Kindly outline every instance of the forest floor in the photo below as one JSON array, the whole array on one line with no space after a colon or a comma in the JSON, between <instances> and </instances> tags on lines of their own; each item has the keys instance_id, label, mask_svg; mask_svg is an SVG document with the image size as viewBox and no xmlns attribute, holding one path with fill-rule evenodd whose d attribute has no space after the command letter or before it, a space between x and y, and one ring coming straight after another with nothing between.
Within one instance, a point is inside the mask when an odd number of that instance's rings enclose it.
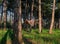
<instances>
[{"instance_id":1,"label":"forest floor","mask_svg":"<svg viewBox=\"0 0 60 44\"><path fill-rule=\"evenodd\" d=\"M47 33L50 31L48 29L44 29L43 28L42 33L38 33L38 29L34 29L30 32L28 32L23 30L22 32L23 36L23 41L24 39L25 44L60 44L60 30L58 29L54 29L52 34ZM10 43L14 40L13 34L13 31L11 30L0 30L0 44L12 44L14 43Z\"/></svg>"}]
</instances>

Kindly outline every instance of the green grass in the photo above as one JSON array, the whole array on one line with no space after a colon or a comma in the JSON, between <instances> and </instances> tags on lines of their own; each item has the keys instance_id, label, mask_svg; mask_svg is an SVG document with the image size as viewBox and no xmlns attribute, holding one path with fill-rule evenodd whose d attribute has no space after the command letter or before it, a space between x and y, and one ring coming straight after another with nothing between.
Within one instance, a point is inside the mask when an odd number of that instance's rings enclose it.
<instances>
[{"instance_id":1,"label":"green grass","mask_svg":"<svg viewBox=\"0 0 60 44\"><path fill-rule=\"evenodd\" d=\"M48 31L50 30L46 29L43 29L41 34L40 32L39 34L38 29L34 29L36 30L32 30L31 32L23 31L25 30L22 31L23 37L23 38L30 39L36 42L36 44L60 44L60 30L56 29L54 29L52 34L49 34ZM1 40L5 38L8 40L11 39L10 36L11 35L13 34L12 30L0 30L0 41L3 41ZM12 37L13 37L13 36L12 35ZM7 37L8 38L6 38L6 37Z\"/></svg>"},{"instance_id":2,"label":"green grass","mask_svg":"<svg viewBox=\"0 0 60 44\"><path fill-rule=\"evenodd\" d=\"M37 44L60 44L60 30L56 29L58 30L53 30L53 33L51 34L48 33L48 30L44 29L42 32L43 33L40 33L39 35L38 30L32 30L31 33L29 33L25 31L23 31L23 35L26 39L27 38L31 39L37 42Z\"/></svg>"}]
</instances>

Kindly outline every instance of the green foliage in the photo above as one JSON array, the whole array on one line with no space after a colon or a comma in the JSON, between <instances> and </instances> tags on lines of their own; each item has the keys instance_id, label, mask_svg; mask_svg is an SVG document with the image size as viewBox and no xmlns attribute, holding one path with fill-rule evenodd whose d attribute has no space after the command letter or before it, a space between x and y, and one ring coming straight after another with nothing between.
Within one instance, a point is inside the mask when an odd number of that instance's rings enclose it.
<instances>
[{"instance_id":1,"label":"green foliage","mask_svg":"<svg viewBox=\"0 0 60 44\"><path fill-rule=\"evenodd\" d=\"M28 39L29 41L29 39L33 41L35 41L35 43L40 44L60 44L60 30L56 29L54 29L52 34L49 34L48 31L50 30L44 29L41 31L43 32L39 34L38 29L34 30L30 31L32 32L27 32L23 30L22 32L23 36L24 39ZM11 34L13 34L12 30L0 30L0 42L3 40L1 39L5 40L3 39L12 40L11 37L14 39L13 35ZM7 37L7 38L6 39L6 37Z\"/></svg>"},{"instance_id":2,"label":"green foliage","mask_svg":"<svg viewBox=\"0 0 60 44\"><path fill-rule=\"evenodd\" d=\"M48 30L45 29L41 32L43 33L40 33L39 35L38 30L32 30L31 33L29 33L25 31L23 31L23 35L25 38L32 39L32 40L37 42L39 44L39 43L44 44L60 44L59 40L60 42L60 36L59 38L60 34L60 31L58 30L53 30L53 33L51 34L48 33Z\"/></svg>"}]
</instances>

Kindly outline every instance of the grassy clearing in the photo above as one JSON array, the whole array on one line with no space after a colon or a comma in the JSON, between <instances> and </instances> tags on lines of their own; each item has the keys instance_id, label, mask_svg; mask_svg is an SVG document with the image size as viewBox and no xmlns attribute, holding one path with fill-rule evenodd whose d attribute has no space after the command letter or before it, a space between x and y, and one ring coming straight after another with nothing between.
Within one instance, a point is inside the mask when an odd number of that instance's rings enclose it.
<instances>
[{"instance_id":1,"label":"grassy clearing","mask_svg":"<svg viewBox=\"0 0 60 44\"><path fill-rule=\"evenodd\" d=\"M38 31L39 30L32 30L31 33L29 33L25 31L23 31L23 35L25 38L32 39L32 40L37 42L37 44L60 44L60 30L56 29L58 30L53 30L53 33L51 34L48 33L48 30L43 29L45 30L41 31L43 32L39 34Z\"/></svg>"},{"instance_id":2,"label":"grassy clearing","mask_svg":"<svg viewBox=\"0 0 60 44\"><path fill-rule=\"evenodd\" d=\"M34 30L30 31L32 32L27 32L23 30L22 32L23 36L23 38L25 38L29 40L31 40L35 42L35 44L60 44L60 30L56 29L52 31L54 32L51 34L49 34L47 29L43 29L42 31L43 32L39 34L38 31L38 29ZM6 38L8 40L11 40L11 35L13 38L12 34L14 33L10 30L0 30L0 42L5 39L6 42ZM26 44L28 44L27 42Z\"/></svg>"}]
</instances>

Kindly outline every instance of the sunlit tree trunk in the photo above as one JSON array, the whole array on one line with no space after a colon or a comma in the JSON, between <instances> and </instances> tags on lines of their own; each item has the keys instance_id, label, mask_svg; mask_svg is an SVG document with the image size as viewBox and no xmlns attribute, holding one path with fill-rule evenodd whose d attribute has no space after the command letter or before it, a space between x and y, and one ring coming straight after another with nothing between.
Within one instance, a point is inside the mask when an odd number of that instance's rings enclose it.
<instances>
[{"instance_id":1,"label":"sunlit tree trunk","mask_svg":"<svg viewBox=\"0 0 60 44\"><path fill-rule=\"evenodd\" d=\"M50 28L49 32L51 35L53 27L54 23L54 19L55 9L55 1L57 0L53 0L53 5L52 12L52 16Z\"/></svg>"},{"instance_id":2,"label":"sunlit tree trunk","mask_svg":"<svg viewBox=\"0 0 60 44\"><path fill-rule=\"evenodd\" d=\"M4 31L6 29L6 25L7 13L7 4L6 0L3 0L3 15L4 27Z\"/></svg>"},{"instance_id":3,"label":"sunlit tree trunk","mask_svg":"<svg viewBox=\"0 0 60 44\"><path fill-rule=\"evenodd\" d=\"M34 0L32 0L32 4L31 11L31 18L33 16L33 12L34 4Z\"/></svg>"},{"instance_id":4,"label":"sunlit tree trunk","mask_svg":"<svg viewBox=\"0 0 60 44\"><path fill-rule=\"evenodd\" d=\"M18 39L20 44L24 44L23 40L22 39L22 21L21 14L22 16L21 11L21 0L19 0L20 2L19 3L18 14Z\"/></svg>"},{"instance_id":5,"label":"sunlit tree trunk","mask_svg":"<svg viewBox=\"0 0 60 44\"><path fill-rule=\"evenodd\" d=\"M42 29L41 17L42 17L41 14L41 0L39 0L39 33L41 33Z\"/></svg>"}]
</instances>

